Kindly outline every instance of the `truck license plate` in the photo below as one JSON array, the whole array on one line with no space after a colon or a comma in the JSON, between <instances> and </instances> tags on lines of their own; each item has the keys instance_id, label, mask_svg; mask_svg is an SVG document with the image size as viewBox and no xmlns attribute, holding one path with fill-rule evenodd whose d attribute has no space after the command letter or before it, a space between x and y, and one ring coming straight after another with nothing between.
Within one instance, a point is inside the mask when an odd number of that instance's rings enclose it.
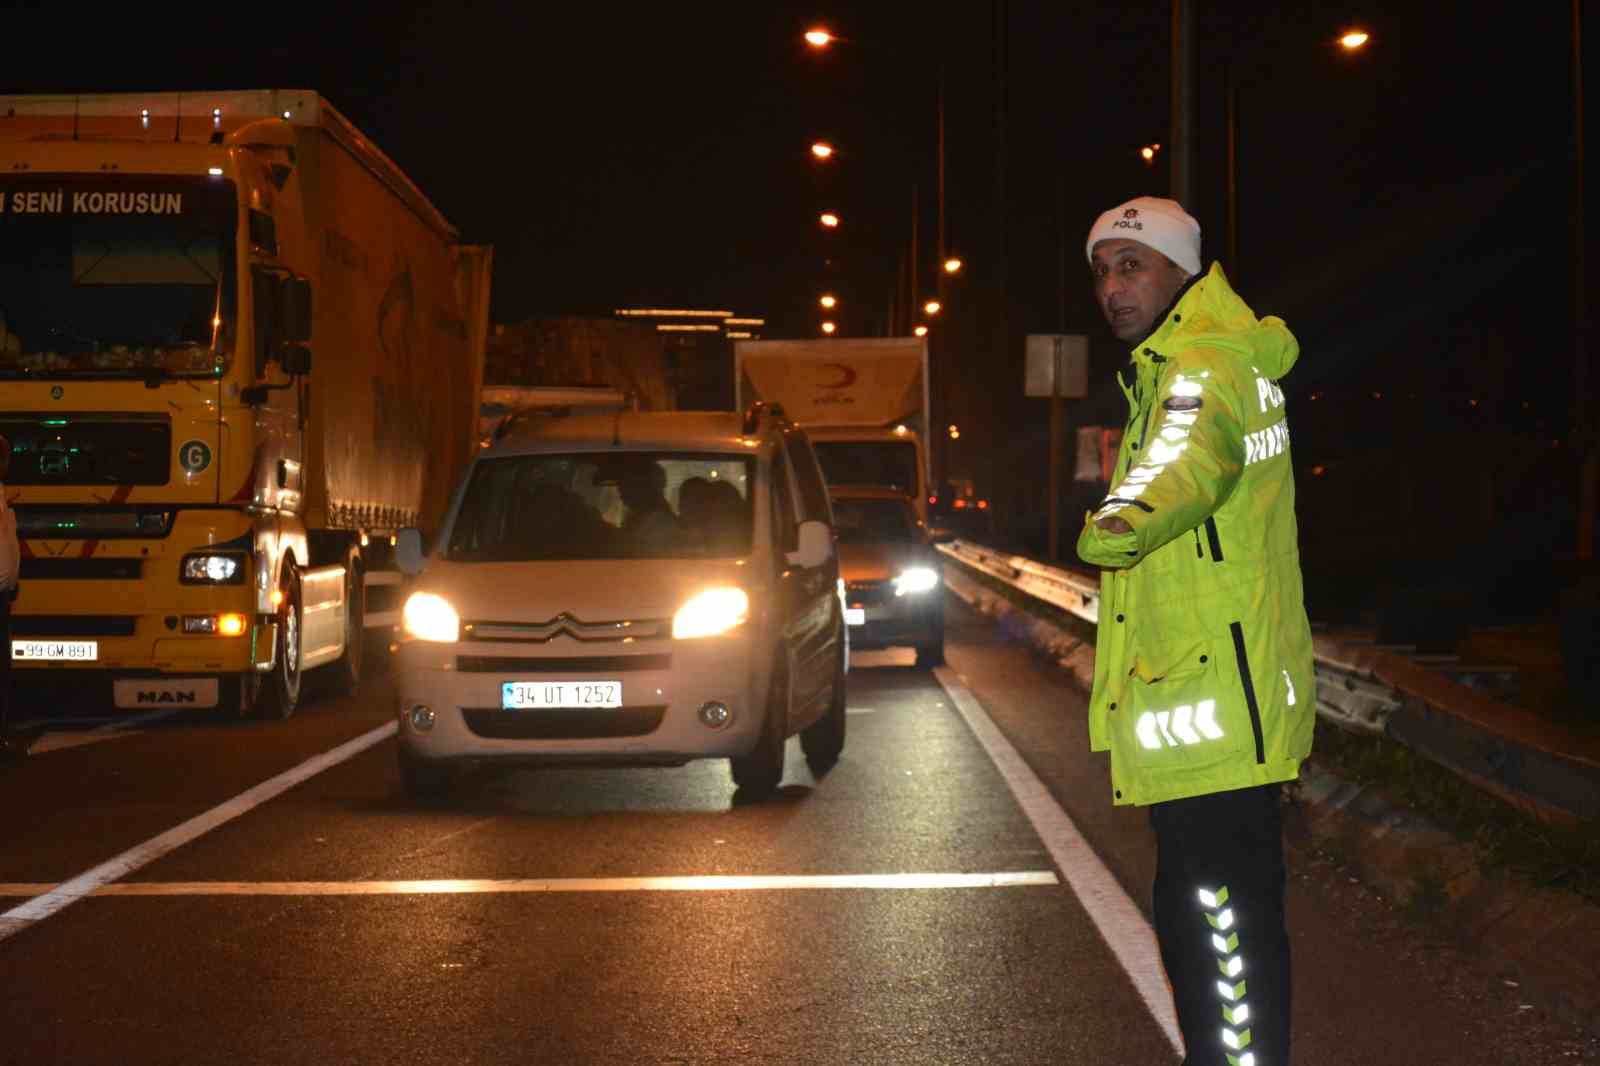
<instances>
[{"instance_id":1,"label":"truck license plate","mask_svg":"<svg viewBox=\"0 0 1600 1066\"><path fill-rule=\"evenodd\" d=\"M12 661L69 661L92 662L98 660L98 641L69 641L12 640Z\"/></svg>"},{"instance_id":2,"label":"truck license plate","mask_svg":"<svg viewBox=\"0 0 1600 1066\"><path fill-rule=\"evenodd\" d=\"M619 679L597 681L533 682L519 681L502 683L502 708L508 710L565 708L570 709L592 708L613 709L622 707L622 685Z\"/></svg>"},{"instance_id":3,"label":"truck license plate","mask_svg":"<svg viewBox=\"0 0 1600 1066\"><path fill-rule=\"evenodd\" d=\"M845 608L845 620L848 625L863 625L866 621L866 611L862 608Z\"/></svg>"}]
</instances>

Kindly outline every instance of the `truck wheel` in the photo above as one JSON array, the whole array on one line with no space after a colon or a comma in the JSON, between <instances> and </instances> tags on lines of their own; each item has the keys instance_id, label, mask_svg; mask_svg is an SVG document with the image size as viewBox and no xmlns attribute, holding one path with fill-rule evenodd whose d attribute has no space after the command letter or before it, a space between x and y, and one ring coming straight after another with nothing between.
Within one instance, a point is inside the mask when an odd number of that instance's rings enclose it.
<instances>
[{"instance_id":1,"label":"truck wheel","mask_svg":"<svg viewBox=\"0 0 1600 1066\"><path fill-rule=\"evenodd\" d=\"M273 669L261 679L261 689L255 705L255 716L266 719L286 719L294 713L299 701L301 686L301 595L298 571L292 561L285 561L282 581L283 601L278 619L279 640Z\"/></svg>"},{"instance_id":2,"label":"truck wheel","mask_svg":"<svg viewBox=\"0 0 1600 1066\"><path fill-rule=\"evenodd\" d=\"M934 641L916 646L916 667L920 669L928 669L944 665L945 661L943 634Z\"/></svg>"},{"instance_id":3,"label":"truck wheel","mask_svg":"<svg viewBox=\"0 0 1600 1066\"><path fill-rule=\"evenodd\" d=\"M771 672L761 731L749 755L730 758L731 773L741 799L758 800L767 798L776 790L782 779L786 741L785 728L787 717L788 683L786 658L781 653Z\"/></svg>"},{"instance_id":4,"label":"truck wheel","mask_svg":"<svg viewBox=\"0 0 1600 1066\"><path fill-rule=\"evenodd\" d=\"M846 736L846 719L847 687L844 655L841 654L833 682L830 703L824 716L801 732L801 745L813 774L820 776L836 763L843 749Z\"/></svg>"},{"instance_id":5,"label":"truck wheel","mask_svg":"<svg viewBox=\"0 0 1600 1066\"><path fill-rule=\"evenodd\" d=\"M335 692L342 695L352 692L361 680L365 661L365 594L364 575L361 569L359 551L352 549L344 560L346 574L344 591L346 608L344 655L330 667Z\"/></svg>"}]
</instances>

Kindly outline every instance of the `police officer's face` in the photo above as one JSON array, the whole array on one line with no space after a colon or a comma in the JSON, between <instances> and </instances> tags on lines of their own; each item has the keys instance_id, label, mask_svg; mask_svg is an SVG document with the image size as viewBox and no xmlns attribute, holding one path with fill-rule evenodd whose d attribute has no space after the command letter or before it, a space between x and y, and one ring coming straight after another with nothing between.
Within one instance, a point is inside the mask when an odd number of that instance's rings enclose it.
<instances>
[{"instance_id":1,"label":"police officer's face","mask_svg":"<svg viewBox=\"0 0 1600 1066\"><path fill-rule=\"evenodd\" d=\"M1124 343L1133 343L1147 336L1155 327L1157 317L1168 307L1187 280L1187 275L1163 255L1146 245L1130 239L1114 238L1097 242L1090 258L1096 299L1114 335Z\"/></svg>"}]
</instances>

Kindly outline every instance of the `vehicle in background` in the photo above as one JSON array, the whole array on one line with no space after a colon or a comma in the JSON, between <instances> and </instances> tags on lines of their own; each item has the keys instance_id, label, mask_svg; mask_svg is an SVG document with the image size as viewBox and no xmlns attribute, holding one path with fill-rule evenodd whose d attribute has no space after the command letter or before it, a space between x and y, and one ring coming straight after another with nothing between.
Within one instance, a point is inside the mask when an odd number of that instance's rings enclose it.
<instances>
[{"instance_id":1,"label":"vehicle in background","mask_svg":"<svg viewBox=\"0 0 1600 1066\"><path fill-rule=\"evenodd\" d=\"M621 390L605 386L538 386L486 384L481 388L478 429L480 447L489 447L498 432L516 415L536 411L554 415L563 415L581 412L600 413L636 410L637 406L629 396Z\"/></svg>"},{"instance_id":2,"label":"vehicle in background","mask_svg":"<svg viewBox=\"0 0 1600 1066\"><path fill-rule=\"evenodd\" d=\"M663 412L517 416L469 468L435 544L424 558L419 530L401 531L399 563L415 577L396 660L401 774L407 790L418 797L440 792L460 766L535 764L680 765L692 759L727 757L741 796L760 797L781 783L786 738L798 732L813 769L821 773L839 757L845 738L846 636L831 513L820 470L803 431L759 405L750 412Z\"/></svg>"},{"instance_id":3,"label":"vehicle in background","mask_svg":"<svg viewBox=\"0 0 1600 1066\"><path fill-rule=\"evenodd\" d=\"M786 415L805 428L814 445L829 485L871 485L891 487L911 498L920 519L927 521L929 462L924 441L929 417L927 344L923 338L832 338L813 340L744 340L734 341L736 404L741 407L756 401L780 403Z\"/></svg>"},{"instance_id":4,"label":"vehicle in background","mask_svg":"<svg viewBox=\"0 0 1600 1066\"><path fill-rule=\"evenodd\" d=\"M979 495L971 479L953 479L946 481L941 492L930 495L928 512L930 521L935 527L949 531L953 536L993 546L997 532L993 509L989 500Z\"/></svg>"},{"instance_id":5,"label":"vehicle in background","mask_svg":"<svg viewBox=\"0 0 1600 1066\"><path fill-rule=\"evenodd\" d=\"M834 486L829 488L839 545L840 566L846 592L846 615L852 651L903 646L915 648L918 667L938 666L944 662L944 598L942 556L934 545L953 539L953 535L928 529L917 516L908 498L892 489Z\"/></svg>"},{"instance_id":6,"label":"vehicle in background","mask_svg":"<svg viewBox=\"0 0 1600 1066\"><path fill-rule=\"evenodd\" d=\"M196 707L285 717L296 709L304 671L327 664L342 688L361 675L364 629L390 624L365 586L398 592L398 573L385 568L394 530L435 521L473 448L487 321L491 250L468 245L395 164L314 91L258 91L0 97L0 138L8 165L0 175L0 391L0 430L14 447L6 488L22 537L24 595L11 622L18 679L61 683L81 692L100 679L119 708Z\"/></svg>"}]
</instances>

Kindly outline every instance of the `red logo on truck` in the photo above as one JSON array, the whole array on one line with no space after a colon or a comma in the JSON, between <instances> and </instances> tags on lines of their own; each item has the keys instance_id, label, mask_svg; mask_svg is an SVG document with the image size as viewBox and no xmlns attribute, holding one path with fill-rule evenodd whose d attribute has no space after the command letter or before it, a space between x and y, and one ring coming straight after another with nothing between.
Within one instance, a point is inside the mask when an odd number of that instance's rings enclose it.
<instances>
[{"instance_id":1,"label":"red logo on truck","mask_svg":"<svg viewBox=\"0 0 1600 1066\"><path fill-rule=\"evenodd\" d=\"M847 388L854 384L857 379L857 372L847 365L835 363L819 364L819 371L835 371L838 379L833 381L823 380L818 381L818 387L825 389L840 389Z\"/></svg>"}]
</instances>

